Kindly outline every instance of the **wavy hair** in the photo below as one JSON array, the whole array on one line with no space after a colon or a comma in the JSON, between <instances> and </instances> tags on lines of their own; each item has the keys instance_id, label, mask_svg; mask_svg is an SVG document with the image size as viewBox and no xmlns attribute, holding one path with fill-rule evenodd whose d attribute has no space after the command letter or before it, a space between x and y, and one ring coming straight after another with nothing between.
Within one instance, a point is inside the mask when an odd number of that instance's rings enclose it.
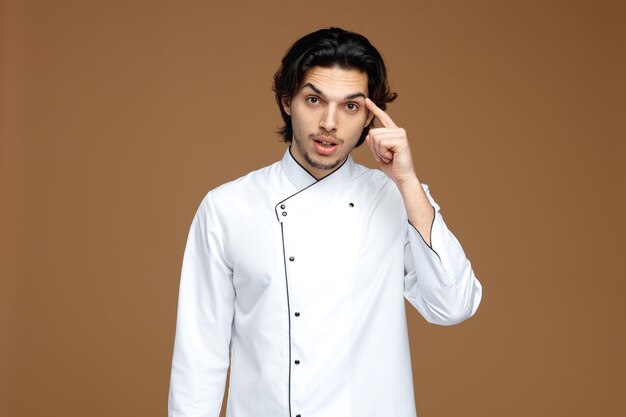
<instances>
[{"instance_id":1,"label":"wavy hair","mask_svg":"<svg viewBox=\"0 0 626 417\"><path fill-rule=\"evenodd\" d=\"M306 35L295 42L286 53L282 59L280 67L274 75L273 89L284 124L278 131L284 142L291 143L293 134L291 118L285 111L282 104L282 99L290 99L295 95L303 80L307 71L316 66L330 68L336 66L345 69L355 69L365 72L368 78L368 96L381 109L386 110L386 104L396 99L397 93L390 91L387 77L387 73L382 56L367 38L359 34L335 27L325 29L321 29ZM361 145L373 124L373 118L371 123L365 127L356 145Z\"/></svg>"}]
</instances>

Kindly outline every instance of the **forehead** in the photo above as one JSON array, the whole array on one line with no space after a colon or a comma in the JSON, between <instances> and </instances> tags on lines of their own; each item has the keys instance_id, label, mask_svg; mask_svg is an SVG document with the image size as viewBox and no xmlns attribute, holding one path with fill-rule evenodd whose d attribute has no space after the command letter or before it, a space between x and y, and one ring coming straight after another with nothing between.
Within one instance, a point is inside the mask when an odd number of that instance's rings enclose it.
<instances>
[{"instance_id":1,"label":"forehead","mask_svg":"<svg viewBox=\"0 0 626 417\"><path fill-rule=\"evenodd\" d=\"M330 95L345 95L360 92L367 95L368 85L368 80L367 73L356 69L346 69L336 66L329 68L316 66L308 70L305 74L302 84L310 83L319 89L325 94Z\"/></svg>"}]
</instances>

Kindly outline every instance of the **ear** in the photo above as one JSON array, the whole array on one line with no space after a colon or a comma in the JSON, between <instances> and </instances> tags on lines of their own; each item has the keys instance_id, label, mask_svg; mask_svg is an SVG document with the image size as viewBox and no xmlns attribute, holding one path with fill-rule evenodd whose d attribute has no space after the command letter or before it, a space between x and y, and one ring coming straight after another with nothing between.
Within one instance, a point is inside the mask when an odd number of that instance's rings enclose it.
<instances>
[{"instance_id":1,"label":"ear","mask_svg":"<svg viewBox=\"0 0 626 417\"><path fill-rule=\"evenodd\" d=\"M288 98L281 98L281 102L284 112L291 116L290 103L290 99Z\"/></svg>"}]
</instances>

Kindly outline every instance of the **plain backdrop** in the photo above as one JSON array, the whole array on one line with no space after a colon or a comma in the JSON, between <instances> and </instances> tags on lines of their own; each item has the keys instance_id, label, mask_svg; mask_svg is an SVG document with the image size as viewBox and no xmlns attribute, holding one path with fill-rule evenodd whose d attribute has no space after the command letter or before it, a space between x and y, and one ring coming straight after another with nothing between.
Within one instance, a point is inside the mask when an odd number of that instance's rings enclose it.
<instances>
[{"instance_id":1,"label":"plain backdrop","mask_svg":"<svg viewBox=\"0 0 626 417\"><path fill-rule=\"evenodd\" d=\"M322 27L339 26L365 34L386 58L392 88L400 96L387 110L396 123L408 130L419 178L429 185L451 230L459 238L485 291L477 316L454 328L429 325L407 304L417 409L420 417L486 416L626 416L624 217L626 210L625 157L626 121L626 7L621 1L303 1L5 1L0 6L0 264L0 415L10 417L165 416L182 253L192 218L203 196L213 187L280 159L285 148L275 134L281 122L271 89L272 77L286 48L300 36ZM365 146L354 153L357 162L376 167Z\"/></svg>"}]
</instances>

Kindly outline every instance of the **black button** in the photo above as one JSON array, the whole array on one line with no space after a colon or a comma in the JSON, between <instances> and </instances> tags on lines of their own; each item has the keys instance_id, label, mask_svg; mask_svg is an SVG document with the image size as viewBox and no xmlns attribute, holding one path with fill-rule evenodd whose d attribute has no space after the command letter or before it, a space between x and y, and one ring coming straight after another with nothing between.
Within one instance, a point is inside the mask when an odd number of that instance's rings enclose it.
<instances>
[{"instance_id":1,"label":"black button","mask_svg":"<svg viewBox=\"0 0 626 417\"><path fill-rule=\"evenodd\" d=\"M300 316L300 313L299 312L295 312L295 316L298 317Z\"/></svg>"},{"instance_id":2,"label":"black button","mask_svg":"<svg viewBox=\"0 0 626 417\"><path fill-rule=\"evenodd\" d=\"M300 362L299 360L295 360L295 364L297 365L301 363Z\"/></svg>"},{"instance_id":3,"label":"black button","mask_svg":"<svg viewBox=\"0 0 626 417\"><path fill-rule=\"evenodd\" d=\"M283 211L282 214L282 216L287 216L287 212Z\"/></svg>"},{"instance_id":4,"label":"black button","mask_svg":"<svg viewBox=\"0 0 626 417\"><path fill-rule=\"evenodd\" d=\"M301 417L301 415L299 414L297 414L296 417Z\"/></svg>"},{"instance_id":5,"label":"black button","mask_svg":"<svg viewBox=\"0 0 626 417\"><path fill-rule=\"evenodd\" d=\"M280 207L281 209L285 209L286 207L283 203Z\"/></svg>"},{"instance_id":6,"label":"black button","mask_svg":"<svg viewBox=\"0 0 626 417\"><path fill-rule=\"evenodd\" d=\"M292 255L291 257L290 255L289 260L293 262L295 259Z\"/></svg>"},{"instance_id":7,"label":"black button","mask_svg":"<svg viewBox=\"0 0 626 417\"><path fill-rule=\"evenodd\" d=\"M349 207L354 207L354 203L349 203Z\"/></svg>"}]
</instances>

